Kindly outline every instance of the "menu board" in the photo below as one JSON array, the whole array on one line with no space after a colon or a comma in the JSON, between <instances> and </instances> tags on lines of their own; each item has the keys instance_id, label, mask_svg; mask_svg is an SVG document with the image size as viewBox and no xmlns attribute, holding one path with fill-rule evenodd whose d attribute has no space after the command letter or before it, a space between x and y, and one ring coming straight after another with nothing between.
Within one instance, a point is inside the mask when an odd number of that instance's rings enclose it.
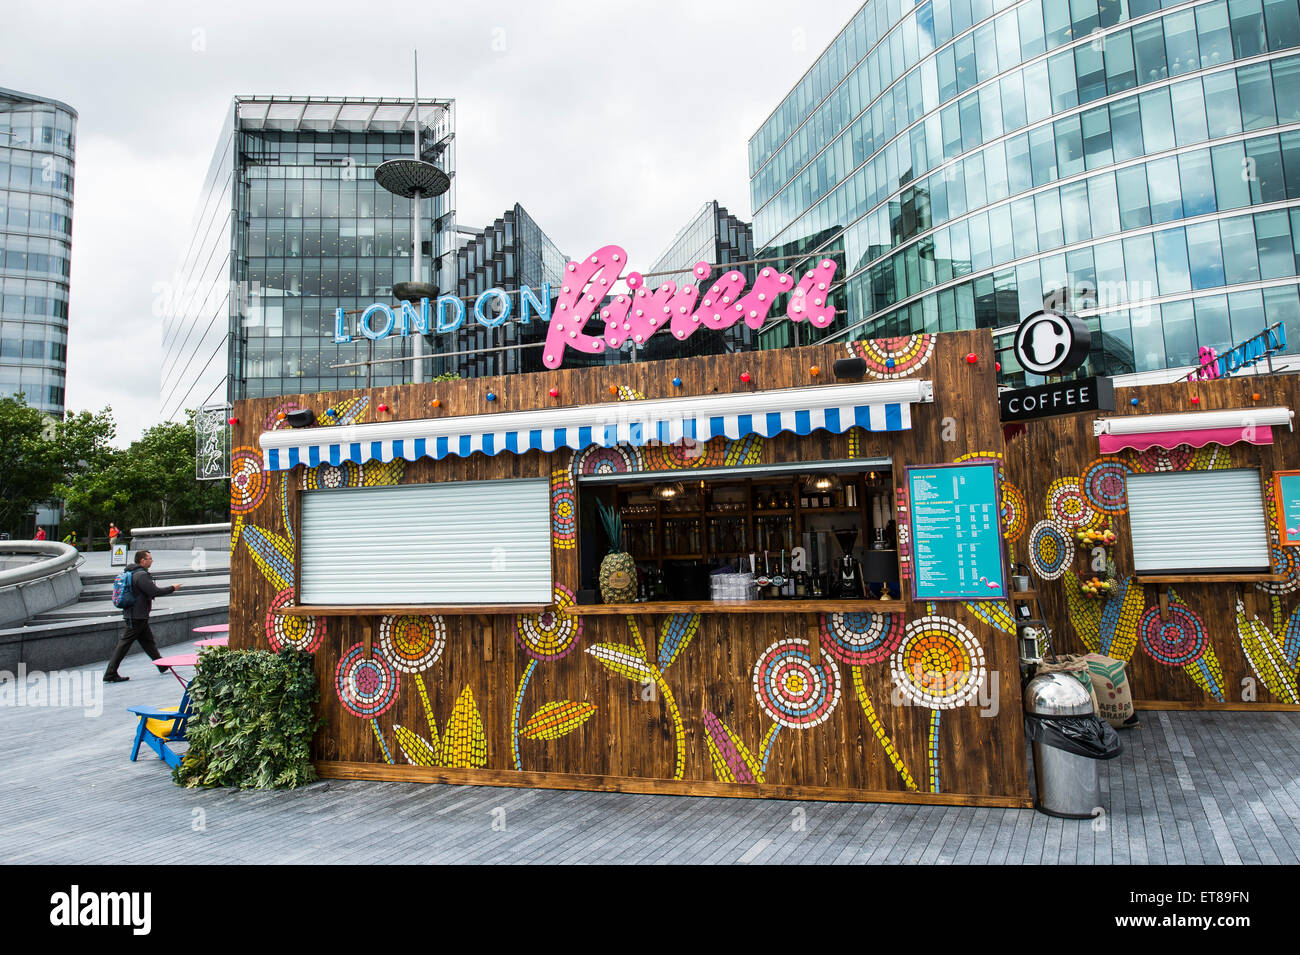
<instances>
[{"instance_id":1,"label":"menu board","mask_svg":"<svg viewBox=\"0 0 1300 955\"><path fill-rule=\"evenodd\" d=\"M961 600L1006 599L1004 548L996 466L990 463L911 467L907 469L913 548L913 595L915 600Z\"/></svg>"},{"instance_id":2,"label":"menu board","mask_svg":"<svg viewBox=\"0 0 1300 955\"><path fill-rule=\"evenodd\" d=\"M1274 475L1274 491L1279 523L1278 529L1280 541L1283 545L1300 545L1300 471L1276 471Z\"/></svg>"}]
</instances>

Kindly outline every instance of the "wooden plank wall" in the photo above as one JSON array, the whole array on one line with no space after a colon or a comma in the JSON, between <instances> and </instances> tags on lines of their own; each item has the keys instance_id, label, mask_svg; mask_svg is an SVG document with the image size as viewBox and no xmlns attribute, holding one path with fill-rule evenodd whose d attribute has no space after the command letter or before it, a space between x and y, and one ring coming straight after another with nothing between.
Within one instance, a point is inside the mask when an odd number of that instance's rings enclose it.
<instances>
[{"instance_id":1,"label":"wooden plank wall","mask_svg":"<svg viewBox=\"0 0 1300 955\"><path fill-rule=\"evenodd\" d=\"M1294 658L1289 665L1284 647L1288 620L1300 604L1300 562L1296 547L1274 548L1275 569L1285 572L1285 580L1273 583L1229 582L1132 585L1126 598L1091 604L1079 596L1077 578L1095 576L1083 548L1076 547L1074 558L1055 580L1032 574L1060 651L1083 653L1097 650L1129 662L1127 674L1135 701L1149 708L1285 708L1297 703ZM1103 460L1092 424L1099 417L1283 406L1300 409L1300 379L1293 375L1237 377L1196 383L1185 382L1116 389L1116 412L1069 415L1029 422L1026 431L1007 442L1007 467L1026 494L1026 534L1014 545L1018 561L1027 561L1036 544L1032 530L1043 521L1055 521L1060 531L1072 537L1070 521L1107 520L1119 539L1112 553L1120 582L1134 574L1126 498L1111 501L1113 515L1080 504L1096 505L1109 476L1157 470L1189 470L1230 467L1258 469L1267 503L1274 470L1300 468L1300 441L1287 427L1275 427L1273 445L1210 445L1198 452L1185 446L1172 452L1123 453ZM1187 653L1179 655L1160 650L1152 628L1160 627L1159 600L1162 593L1173 608L1183 603L1192 616L1170 615L1187 632ZM1197 625L1205 629L1205 652L1195 655ZM1203 502L1207 527L1216 520L1214 501ZM1163 663L1148 649L1153 645L1169 662L1194 655L1186 664ZM1196 548L1200 542L1192 536L1186 546ZM1074 517L1068 513L1075 505L1083 509ZM1238 600L1246 612L1238 619Z\"/></svg>"},{"instance_id":2,"label":"wooden plank wall","mask_svg":"<svg viewBox=\"0 0 1300 955\"><path fill-rule=\"evenodd\" d=\"M889 661L851 668L823 652L828 682L839 681L839 701L821 724L805 728L781 727L772 740L767 767L758 766L765 739L775 724L760 706L752 680L756 662L773 643L807 637L807 622L788 614L704 615L674 662L659 669L653 656L638 663L658 674L645 684L604 665L589 650L601 643L637 647L627 617L586 616L571 651L558 660L535 660L525 651L514 616L444 616L448 638L440 659L419 675L400 673L397 701L372 724L344 710L334 684L340 656L378 622L371 618L328 617L295 624L267 614L292 569L275 576L268 547L294 561L297 488L324 477L301 466L283 476L254 470L258 436L282 408L307 407L321 417L329 407L363 422L511 411L617 400L620 387L654 398L834 384L832 362L850 353L844 344L370 390L243 401L235 406L234 463L248 472L247 482L233 481L235 531L231 567L231 646L266 647L276 625L290 638L309 640L312 627L325 629L316 653L324 726L314 743L322 772L336 775L642 791L1027 805L1028 794L1015 638L963 604L940 603L932 614L965 626L982 649L988 677L976 703L941 711L934 742L938 780L930 775L932 710L908 704L891 681ZM886 434L783 436L759 441L762 462L891 456L897 485L906 465L946 463L969 454L1001 456L991 336L985 331L940 335L931 356L907 372L905 362L882 374L912 374L935 382L935 403L914 405L912 431ZM410 483L546 476L569 470L571 451L365 466L361 480ZM551 738L520 738L515 759L515 728L547 705L567 701L571 727L557 714ZM554 547L556 583L577 590L577 550ZM924 626L925 604L910 604L891 624ZM403 753L413 750L437 767L408 766ZM425 714L425 694L443 747L439 750ZM691 630L691 620L662 617L657 623ZM930 339L895 340L924 353ZM709 746L710 732L723 763L716 765ZM756 769L747 766L741 749L753 754ZM426 754L407 731L430 744ZM658 648L670 635L660 632L652 640ZM388 766L379 735L396 763ZM549 617L531 626L554 626Z\"/></svg>"}]
</instances>

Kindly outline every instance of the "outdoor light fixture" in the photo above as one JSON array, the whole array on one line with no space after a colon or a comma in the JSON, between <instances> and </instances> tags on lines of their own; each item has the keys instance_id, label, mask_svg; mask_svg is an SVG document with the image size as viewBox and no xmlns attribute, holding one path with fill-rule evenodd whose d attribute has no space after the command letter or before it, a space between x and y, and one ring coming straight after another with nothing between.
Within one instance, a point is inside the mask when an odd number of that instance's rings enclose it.
<instances>
[{"instance_id":1,"label":"outdoor light fixture","mask_svg":"<svg viewBox=\"0 0 1300 955\"><path fill-rule=\"evenodd\" d=\"M313 426L316 422L315 413L309 409L302 409L296 411L290 412L286 415L286 419L291 428L304 428Z\"/></svg>"},{"instance_id":2,"label":"outdoor light fixture","mask_svg":"<svg viewBox=\"0 0 1300 955\"><path fill-rule=\"evenodd\" d=\"M837 359L833 365L833 372L836 378L847 379L853 379L862 378L866 373L866 361L861 358Z\"/></svg>"},{"instance_id":3,"label":"outdoor light fixture","mask_svg":"<svg viewBox=\"0 0 1300 955\"><path fill-rule=\"evenodd\" d=\"M654 497L660 500L668 502L675 501L684 495L686 490L684 484L680 482L674 482L674 483L659 485L654 488L652 493Z\"/></svg>"}]
</instances>

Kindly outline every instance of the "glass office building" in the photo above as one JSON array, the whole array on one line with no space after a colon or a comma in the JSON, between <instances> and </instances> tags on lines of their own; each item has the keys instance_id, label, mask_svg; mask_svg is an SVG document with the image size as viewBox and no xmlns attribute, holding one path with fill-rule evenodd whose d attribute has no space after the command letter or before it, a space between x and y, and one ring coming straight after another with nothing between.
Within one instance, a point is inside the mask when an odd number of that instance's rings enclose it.
<instances>
[{"instance_id":1,"label":"glass office building","mask_svg":"<svg viewBox=\"0 0 1300 955\"><path fill-rule=\"evenodd\" d=\"M1119 375L1194 364L1201 345L1222 350L1282 321L1292 351L1300 351L1300 5L1294 0L926 0L869 0L749 141L757 257L788 256L796 268L812 255L833 256L841 266L843 314L825 338L875 337L976 327L1007 328L1048 301L1063 301L1097 332L1088 372ZM1007 383L1026 380L1004 353Z\"/></svg>"},{"instance_id":2,"label":"glass office building","mask_svg":"<svg viewBox=\"0 0 1300 955\"><path fill-rule=\"evenodd\" d=\"M0 88L0 395L23 393L28 404L61 420L64 415L73 198L76 110L58 101Z\"/></svg>"},{"instance_id":3,"label":"glass office building","mask_svg":"<svg viewBox=\"0 0 1300 955\"><path fill-rule=\"evenodd\" d=\"M752 226L731 214L714 199L703 204L698 212L676 235L666 250L660 254L646 274L647 284L654 289L671 280L678 288L699 282L690 270L700 260L714 266L714 277L721 275L731 263L750 262L754 257ZM639 351L639 357L648 360L745 350L755 347L756 334L742 321L723 331L700 330L683 342L663 334L652 338ZM742 266L739 270L745 275L747 284L752 283L755 276L754 266Z\"/></svg>"},{"instance_id":4,"label":"glass office building","mask_svg":"<svg viewBox=\"0 0 1300 955\"><path fill-rule=\"evenodd\" d=\"M376 343L334 345L334 315L338 306L354 312L376 301L392 301L392 284L411 279L412 202L386 192L373 179L377 164L413 155L414 106L410 100L312 97L236 97L228 114L202 190L189 241L173 283L157 307L163 318L162 412L167 420L182 417L187 409L237 399L409 382L412 363L396 362L364 367L334 368L338 363L411 354L413 342L398 335ZM421 200L424 279L448 290L456 285L454 230L454 102L449 100L421 99L421 157L440 166L452 179L452 189L439 198Z\"/></svg>"},{"instance_id":5,"label":"glass office building","mask_svg":"<svg viewBox=\"0 0 1300 955\"><path fill-rule=\"evenodd\" d=\"M464 326L457 332L435 337L434 353L469 352L432 361L433 374L454 374L463 377L542 371L541 348L547 333L546 323L533 320L528 326L519 323L519 286L528 286L540 299L544 285L550 285L552 300L559 291L567 258L520 204L516 204L484 229L460 227L461 240L456 255L457 283L454 294L464 299L466 313ZM475 321L473 309L478 295L491 288L503 289L510 297L512 311L507 321L493 328ZM498 313L497 303L485 304L484 314L494 318Z\"/></svg>"}]
</instances>

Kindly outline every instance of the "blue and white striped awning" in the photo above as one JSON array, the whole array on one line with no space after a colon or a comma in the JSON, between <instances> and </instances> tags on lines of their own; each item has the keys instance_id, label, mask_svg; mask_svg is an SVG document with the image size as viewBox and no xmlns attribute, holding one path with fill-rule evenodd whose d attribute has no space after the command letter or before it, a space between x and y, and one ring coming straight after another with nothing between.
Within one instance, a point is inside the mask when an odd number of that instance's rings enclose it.
<instances>
[{"instance_id":1,"label":"blue and white striped awning","mask_svg":"<svg viewBox=\"0 0 1300 955\"><path fill-rule=\"evenodd\" d=\"M267 470L286 470L302 464L314 467L326 463L408 460L539 450L549 453L563 446L578 451L590 446L674 444L684 440L703 442L722 435L735 440L753 433L767 438L786 431L803 435L819 429L840 433L853 426L872 431L898 431L911 429L911 404L934 400L930 380L906 379L766 391L631 401L615 401L594 405L491 414L268 431L260 436Z\"/></svg>"}]
</instances>

